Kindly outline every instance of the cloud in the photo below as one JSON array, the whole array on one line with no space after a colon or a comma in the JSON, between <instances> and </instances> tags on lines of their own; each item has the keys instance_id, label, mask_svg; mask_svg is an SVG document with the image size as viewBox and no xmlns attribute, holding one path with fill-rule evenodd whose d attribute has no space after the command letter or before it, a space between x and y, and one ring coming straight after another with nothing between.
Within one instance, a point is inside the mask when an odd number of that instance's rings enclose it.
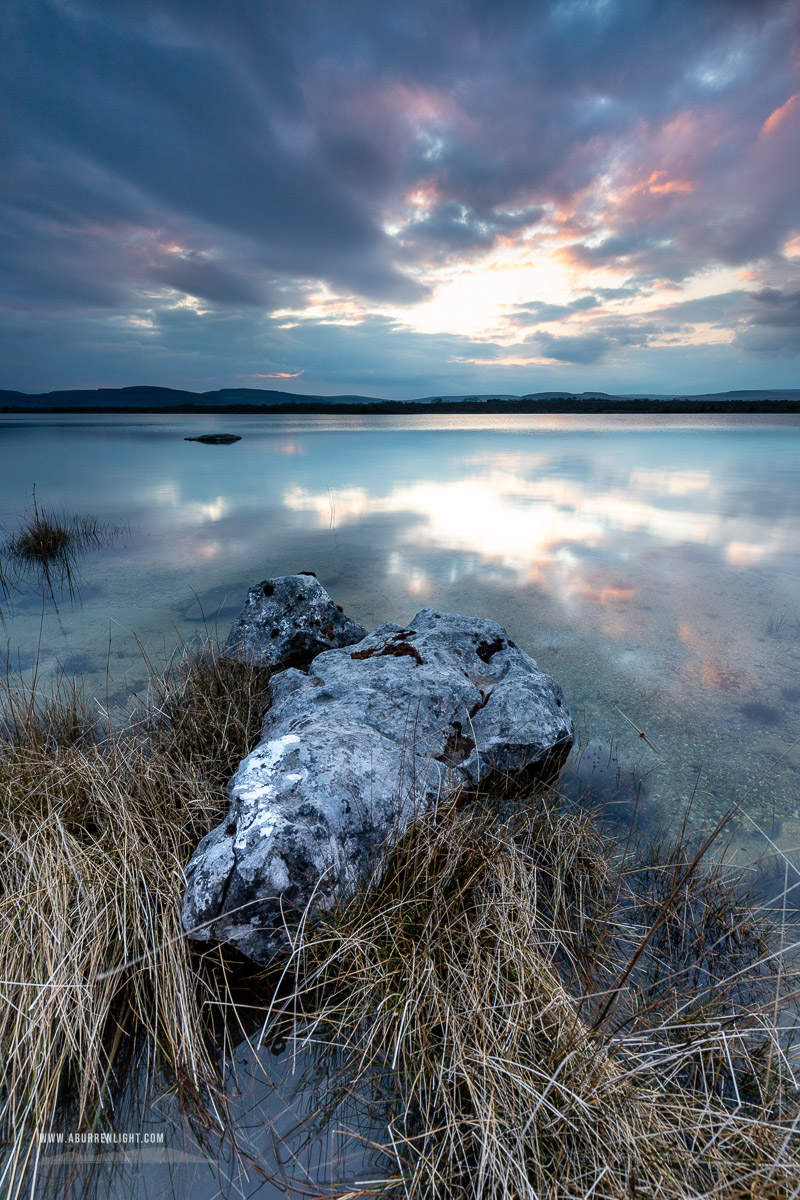
<instances>
[{"instance_id":1,"label":"cloud","mask_svg":"<svg viewBox=\"0 0 800 1200\"><path fill-rule=\"evenodd\" d=\"M728 327L743 317L748 307L747 295L739 290L705 296L655 307L649 311L648 316L660 319L664 319L681 324L690 323L705 323L718 327Z\"/></svg>"},{"instance_id":2,"label":"cloud","mask_svg":"<svg viewBox=\"0 0 800 1200\"><path fill-rule=\"evenodd\" d=\"M415 333L386 318L370 318L353 325L302 323L285 330L253 309L206 311L176 303L173 308L141 309L120 317L13 314L0 328L0 358L5 363L4 386L31 392L61 387L112 387L133 384L161 385L200 391L235 386L283 386L283 381L256 378L304 371L287 388L299 394L355 393L404 399L432 395L526 393L542 390L685 394L715 391L727 387L796 386L796 362L788 357L769 359L743 347L738 359L728 345L620 345L612 340L583 344L581 339L507 345L448 334ZM764 385L764 362L769 362L769 382Z\"/></svg>"},{"instance_id":3,"label":"cloud","mask_svg":"<svg viewBox=\"0 0 800 1200\"><path fill-rule=\"evenodd\" d=\"M768 287L750 294L750 298L755 302L747 320L747 327L737 335L737 343L746 351L761 358L768 358L777 355L793 358L800 355L800 289L788 291Z\"/></svg>"},{"instance_id":4,"label":"cloud","mask_svg":"<svg viewBox=\"0 0 800 1200\"><path fill-rule=\"evenodd\" d=\"M222 265L200 252L169 253L159 261L150 264L145 276L155 283L160 282L177 291L221 305L266 305L267 300L266 289L258 286L253 278Z\"/></svg>"},{"instance_id":5,"label":"cloud","mask_svg":"<svg viewBox=\"0 0 800 1200\"><path fill-rule=\"evenodd\" d=\"M533 335L527 343L545 358L566 363L594 363L603 359L611 345L610 339L600 335L572 336L556 336L545 332Z\"/></svg>"},{"instance_id":6,"label":"cloud","mask_svg":"<svg viewBox=\"0 0 800 1200\"><path fill-rule=\"evenodd\" d=\"M67 332L83 374L106 370L115 346L121 371L132 337L151 374L199 363L216 378L243 350L223 341L245 329L245 371L291 373L312 360L332 383L340 377L334 343L360 355L350 378L379 379L369 344L376 315L415 310L442 285L495 251L550 268L505 306L507 330L547 324L524 349L556 363L617 363L624 375L626 351L704 320L689 309L620 319L619 304L721 267L757 264L761 284L788 290L779 268L785 243L800 232L797 73L791 50L800 31L795 0L672 0L668 3L485 0L377 5L371 0L325 5L312 0L227 0L6 0L6 34L0 49L6 118L0 137L0 277L8 340L25 330L69 363ZM792 326L765 319L778 310L765 300L717 306L713 327L728 328L741 354L760 354L770 339L790 347ZM284 340L268 313L304 304L312 294L358 304L365 337L327 333L319 321ZM428 341L394 318L381 327L381 343L393 347L387 373L406 352L408 382L435 368ZM453 356L492 360L496 328L466 347L453 320ZM206 332L187 361L198 312L205 309ZM262 343L275 360L256 362Z\"/></svg>"},{"instance_id":7,"label":"cloud","mask_svg":"<svg viewBox=\"0 0 800 1200\"><path fill-rule=\"evenodd\" d=\"M768 287L756 292L750 293L752 299L756 301L758 312L750 319L756 324L795 328L800 328L800 289L790 292L783 292L777 289Z\"/></svg>"},{"instance_id":8,"label":"cloud","mask_svg":"<svg viewBox=\"0 0 800 1200\"><path fill-rule=\"evenodd\" d=\"M772 112L763 125L761 131L762 135L770 136L776 133L780 126L793 118L797 110L798 102L800 102L800 92L795 92L785 102Z\"/></svg>"},{"instance_id":9,"label":"cloud","mask_svg":"<svg viewBox=\"0 0 800 1200\"><path fill-rule=\"evenodd\" d=\"M425 208L419 215L415 215L402 229L403 259L418 256L428 260L463 252L467 250L491 246L501 237L506 237L526 228L534 227L543 218L544 210L540 207L527 207L522 210L507 212L492 209L482 214L455 200L448 200Z\"/></svg>"},{"instance_id":10,"label":"cloud","mask_svg":"<svg viewBox=\"0 0 800 1200\"><path fill-rule=\"evenodd\" d=\"M539 301L533 301L519 307L508 315L508 320L514 325L540 324L565 319L577 313L581 313L596 307L600 303L595 296L589 295L578 298L568 304L549 304Z\"/></svg>"},{"instance_id":11,"label":"cloud","mask_svg":"<svg viewBox=\"0 0 800 1200\"><path fill-rule=\"evenodd\" d=\"M281 372L277 371L271 372L254 372L250 377L254 379L286 379L297 378L303 374L302 370L294 372Z\"/></svg>"}]
</instances>

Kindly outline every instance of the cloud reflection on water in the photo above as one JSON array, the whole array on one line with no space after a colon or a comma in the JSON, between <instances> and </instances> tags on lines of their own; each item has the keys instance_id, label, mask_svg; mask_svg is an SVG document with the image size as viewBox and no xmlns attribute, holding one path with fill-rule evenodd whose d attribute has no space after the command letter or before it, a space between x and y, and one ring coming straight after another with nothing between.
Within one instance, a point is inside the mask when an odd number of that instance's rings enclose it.
<instances>
[{"instance_id":1,"label":"cloud reflection on water","mask_svg":"<svg viewBox=\"0 0 800 1200\"><path fill-rule=\"evenodd\" d=\"M424 547L476 555L484 562L500 564L520 581L541 578L543 566L560 568L558 575L581 575L583 559L596 552L616 562L652 542L668 546L691 544L715 549L726 563L745 569L795 547L795 523L788 517L766 520L759 511L742 512L741 497L730 504L723 480L708 470L633 467L625 482L604 482L589 471L582 480L549 471L545 456L534 455L526 471L523 455L503 456L486 455L483 468L455 480L420 479L412 482L390 483L385 491L363 486L318 490L295 483L285 489L281 503L292 512L309 514L319 527L342 526L381 514L406 514L417 518L399 538L397 546L408 560L413 549Z\"/></svg>"},{"instance_id":2,"label":"cloud reflection on water","mask_svg":"<svg viewBox=\"0 0 800 1200\"><path fill-rule=\"evenodd\" d=\"M30 484L32 463L48 462L52 495L131 527L124 554L109 549L87 568L81 607L61 623L47 621L41 662L91 660L101 629L114 629L114 670L138 679L142 670L132 632L157 656L209 620L223 638L248 586L259 579L310 567L351 615L372 627L387 619L405 621L426 604L495 618L560 680L587 736L623 739L630 733L618 709L646 728L688 774L663 786L671 796L689 794L701 763L722 803L743 780L769 772L758 793L794 812L797 783L791 758L771 770L796 731L800 570L800 490L796 421L772 419L540 418L337 418L325 416L298 418L216 418L213 427L243 435L231 451L185 445L186 423L173 418L106 418L90 423L65 418L3 423L13 452L2 490L8 520ZM34 646L42 628L39 609L19 607L13 615L15 643Z\"/></svg>"}]
</instances>

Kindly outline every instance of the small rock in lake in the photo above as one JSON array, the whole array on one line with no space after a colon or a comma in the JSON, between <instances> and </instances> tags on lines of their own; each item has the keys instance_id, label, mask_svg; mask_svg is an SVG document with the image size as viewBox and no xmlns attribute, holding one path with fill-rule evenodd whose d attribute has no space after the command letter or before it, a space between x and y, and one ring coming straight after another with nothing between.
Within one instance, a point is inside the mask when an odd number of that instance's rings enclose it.
<instances>
[{"instance_id":1,"label":"small rock in lake","mask_svg":"<svg viewBox=\"0 0 800 1200\"><path fill-rule=\"evenodd\" d=\"M292 668L273 675L269 685L271 704L264 721L263 740L241 764L229 787L232 804L225 821L204 838L189 863L182 918L187 934L199 940L224 941L263 964L286 946L306 907L323 909L376 866L376 855L417 813L451 792L515 774L546 773L558 767L573 743L574 727L560 687L492 621L425 609L406 628L387 622L354 646L327 651L313 660L308 675ZM287 637L291 626L288 613L282 633ZM317 582L305 575L307 587Z\"/></svg>"},{"instance_id":2,"label":"small rock in lake","mask_svg":"<svg viewBox=\"0 0 800 1200\"><path fill-rule=\"evenodd\" d=\"M231 444L242 440L240 435L226 434L206 434L192 437L185 437L184 440L194 442L200 442L205 444L222 445Z\"/></svg>"}]
</instances>

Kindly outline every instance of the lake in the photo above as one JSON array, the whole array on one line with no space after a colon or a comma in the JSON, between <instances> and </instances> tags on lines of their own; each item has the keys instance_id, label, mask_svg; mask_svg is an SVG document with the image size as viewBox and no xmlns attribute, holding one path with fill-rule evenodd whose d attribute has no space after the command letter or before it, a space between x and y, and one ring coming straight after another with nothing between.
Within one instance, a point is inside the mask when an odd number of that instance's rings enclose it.
<instances>
[{"instance_id":1,"label":"lake","mask_svg":"<svg viewBox=\"0 0 800 1200\"><path fill-rule=\"evenodd\" d=\"M710 828L733 802L742 802L731 824L732 853L748 863L775 844L790 857L800 836L800 417L516 416L183 416L0 415L0 524L10 533L30 506L34 484L38 505L89 514L123 528L113 543L83 556L73 591L44 598L33 581L17 580L1 600L6 658L11 668L46 679L60 670L80 675L99 704L122 702L145 687L144 653L158 660L205 629L225 637L250 585L268 577L311 569L348 614L369 628L390 619L407 625L423 606L492 617L561 684L575 719L579 743L568 779L571 789L604 792L611 818L628 819L635 789L623 786L635 777L646 821L681 821L690 802L692 828ZM183 441L205 432L234 432L243 440L229 447ZM127 1195L161 1195L152 1179Z\"/></svg>"}]
</instances>

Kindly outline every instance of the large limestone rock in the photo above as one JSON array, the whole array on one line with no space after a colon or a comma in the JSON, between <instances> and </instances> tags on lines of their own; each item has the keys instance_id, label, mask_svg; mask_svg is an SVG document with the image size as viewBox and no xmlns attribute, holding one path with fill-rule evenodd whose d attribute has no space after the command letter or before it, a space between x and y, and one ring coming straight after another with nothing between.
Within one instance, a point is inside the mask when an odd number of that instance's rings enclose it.
<instances>
[{"instance_id":1,"label":"large limestone rock","mask_svg":"<svg viewBox=\"0 0 800 1200\"><path fill-rule=\"evenodd\" d=\"M233 626L222 652L225 657L269 667L306 666L317 655L326 650L355 643L365 636L366 630L356 622L345 616L315 577L310 572L265 580L249 589L243 609Z\"/></svg>"},{"instance_id":2,"label":"large limestone rock","mask_svg":"<svg viewBox=\"0 0 800 1200\"><path fill-rule=\"evenodd\" d=\"M249 957L266 963L285 943L304 911L328 905L342 889L374 867L382 843L401 832L416 811L459 786L487 783L491 776L556 765L573 743L573 724L559 686L492 621L425 610L406 628L387 622L356 645L319 654L306 675L292 668L272 677L271 701L260 744L241 764L229 787L232 803L227 819L201 842L188 867L183 924L192 937L230 942Z\"/></svg>"}]
</instances>

